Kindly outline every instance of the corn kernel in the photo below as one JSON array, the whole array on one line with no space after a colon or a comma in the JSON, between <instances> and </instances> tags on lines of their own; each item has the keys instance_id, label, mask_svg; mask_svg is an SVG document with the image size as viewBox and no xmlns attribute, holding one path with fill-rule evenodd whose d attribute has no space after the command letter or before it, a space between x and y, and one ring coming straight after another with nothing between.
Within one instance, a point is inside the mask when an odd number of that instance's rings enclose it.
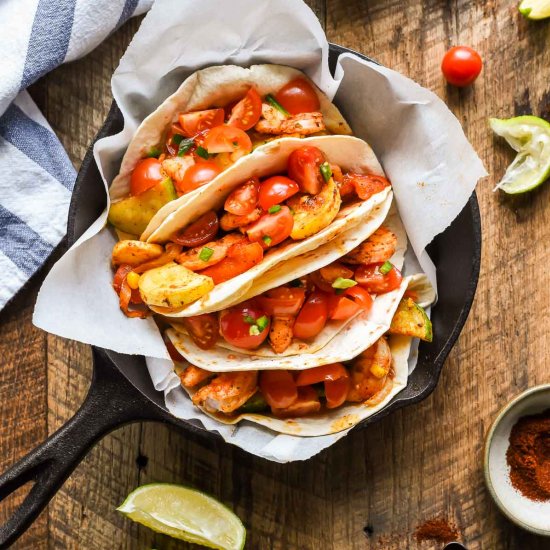
<instances>
[{"instance_id":1,"label":"corn kernel","mask_svg":"<svg viewBox=\"0 0 550 550\"><path fill-rule=\"evenodd\" d=\"M138 289L139 285L140 276L139 274L132 271L127 276L127 280L128 284L131 289Z\"/></svg>"},{"instance_id":2,"label":"corn kernel","mask_svg":"<svg viewBox=\"0 0 550 550\"><path fill-rule=\"evenodd\" d=\"M380 379L387 375L387 369L384 367L375 363L370 367L370 371L372 375L379 379Z\"/></svg>"}]
</instances>

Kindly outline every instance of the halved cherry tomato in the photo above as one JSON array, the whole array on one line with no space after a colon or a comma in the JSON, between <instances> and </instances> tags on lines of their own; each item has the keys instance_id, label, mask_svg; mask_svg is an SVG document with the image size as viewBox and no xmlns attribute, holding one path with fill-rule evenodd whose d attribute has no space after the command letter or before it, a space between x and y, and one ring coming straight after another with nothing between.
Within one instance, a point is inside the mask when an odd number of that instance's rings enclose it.
<instances>
[{"instance_id":1,"label":"halved cherry tomato","mask_svg":"<svg viewBox=\"0 0 550 550\"><path fill-rule=\"evenodd\" d=\"M380 273L379 268L383 263L375 263L377 264L362 265L358 267L355 273L355 279L359 284L370 292L376 294L381 294L392 291L400 286L402 279L401 273L394 265L392 268L387 274Z\"/></svg>"},{"instance_id":2,"label":"halved cherry tomato","mask_svg":"<svg viewBox=\"0 0 550 550\"><path fill-rule=\"evenodd\" d=\"M370 311L373 305L373 301L372 297L367 290L358 285L354 286L345 290L344 295L352 300L361 307L362 310L366 311Z\"/></svg>"},{"instance_id":3,"label":"halved cherry tomato","mask_svg":"<svg viewBox=\"0 0 550 550\"><path fill-rule=\"evenodd\" d=\"M305 289L283 286L270 290L258 297L258 299L262 306L269 315L296 315L300 310L305 300Z\"/></svg>"},{"instance_id":4,"label":"halved cherry tomato","mask_svg":"<svg viewBox=\"0 0 550 550\"><path fill-rule=\"evenodd\" d=\"M237 216L242 216L250 214L256 207L258 203L259 186L260 186L258 178L252 177L250 180L236 188L227 198L224 205L224 209L228 212Z\"/></svg>"},{"instance_id":5,"label":"halved cherry tomato","mask_svg":"<svg viewBox=\"0 0 550 550\"><path fill-rule=\"evenodd\" d=\"M299 192L300 189L298 184L294 181L284 176L273 176L263 181L260 186L259 191L259 203L263 210L267 210L272 206L280 204L295 194Z\"/></svg>"},{"instance_id":6,"label":"halved cherry tomato","mask_svg":"<svg viewBox=\"0 0 550 550\"><path fill-rule=\"evenodd\" d=\"M252 149L252 143L250 137L242 130L236 127L224 125L225 126L218 126L209 131L204 140L204 146L210 154L227 152L231 154L232 161L235 161L242 156L249 153Z\"/></svg>"},{"instance_id":7,"label":"halved cherry tomato","mask_svg":"<svg viewBox=\"0 0 550 550\"><path fill-rule=\"evenodd\" d=\"M177 190L182 194L187 193L212 181L216 176L220 174L222 170L215 161L202 161L201 162L197 162L186 170L181 183L175 182Z\"/></svg>"},{"instance_id":8,"label":"halved cherry tomato","mask_svg":"<svg viewBox=\"0 0 550 550\"><path fill-rule=\"evenodd\" d=\"M138 195L153 187L165 179L161 172L161 162L155 158L147 158L139 161L132 172L130 180L130 192L132 196Z\"/></svg>"},{"instance_id":9,"label":"halved cherry tomato","mask_svg":"<svg viewBox=\"0 0 550 550\"><path fill-rule=\"evenodd\" d=\"M311 194L315 194L319 193L325 182L323 177L320 171L320 167L326 160L325 156L321 150L316 147L310 146L304 146L290 153L287 164L287 171L290 178L298 183L302 192Z\"/></svg>"},{"instance_id":10,"label":"halved cherry tomato","mask_svg":"<svg viewBox=\"0 0 550 550\"><path fill-rule=\"evenodd\" d=\"M211 349L216 343L218 335L218 322L216 316L212 314L205 314L184 318L182 320L183 324L188 331L195 344L200 348L204 350Z\"/></svg>"},{"instance_id":11,"label":"halved cherry tomato","mask_svg":"<svg viewBox=\"0 0 550 550\"><path fill-rule=\"evenodd\" d=\"M174 345L169 338L166 333L163 333L163 340L164 342L170 357L174 362L181 362L185 360L177 350Z\"/></svg>"},{"instance_id":12,"label":"halved cherry tomato","mask_svg":"<svg viewBox=\"0 0 550 550\"><path fill-rule=\"evenodd\" d=\"M459 87L463 87L473 83L480 73L482 69L482 61L480 56L476 51L469 47L465 46L455 46L446 52L442 62L441 69L446 80L451 84Z\"/></svg>"},{"instance_id":13,"label":"halved cherry tomato","mask_svg":"<svg viewBox=\"0 0 550 550\"><path fill-rule=\"evenodd\" d=\"M269 318L265 327L261 328L255 322L262 317L267 317L265 312L256 300L250 300L224 311L220 315L220 332L224 339L230 344L243 349L253 349L262 344L269 334L270 322Z\"/></svg>"},{"instance_id":14,"label":"halved cherry tomato","mask_svg":"<svg viewBox=\"0 0 550 550\"><path fill-rule=\"evenodd\" d=\"M251 242L257 242L261 245L263 249L267 249L284 241L291 234L294 222L294 219L288 206L282 206L278 212L272 214L266 213L261 218L251 225L247 227L246 234Z\"/></svg>"},{"instance_id":15,"label":"halved cherry tomato","mask_svg":"<svg viewBox=\"0 0 550 550\"><path fill-rule=\"evenodd\" d=\"M293 115L310 112L317 112L320 108L320 101L312 85L303 78L298 78L289 82L278 91L275 98L289 113Z\"/></svg>"},{"instance_id":16,"label":"halved cherry tomato","mask_svg":"<svg viewBox=\"0 0 550 550\"><path fill-rule=\"evenodd\" d=\"M310 368L300 371L296 380L296 385L301 386L312 385L317 383L336 380L342 378L346 378L349 376L348 372L341 363L334 363L316 367Z\"/></svg>"},{"instance_id":17,"label":"halved cherry tomato","mask_svg":"<svg viewBox=\"0 0 550 550\"><path fill-rule=\"evenodd\" d=\"M298 390L294 381L292 374L284 370L269 370L260 372L259 384L260 392L271 408L286 408L293 404L298 399Z\"/></svg>"},{"instance_id":18,"label":"halved cherry tomato","mask_svg":"<svg viewBox=\"0 0 550 550\"><path fill-rule=\"evenodd\" d=\"M385 177L371 174L363 175L352 173L346 173L343 177L342 187L348 186L351 183L355 189L356 194L363 200L367 200L372 196L380 192L385 188L391 185L389 181Z\"/></svg>"},{"instance_id":19,"label":"halved cherry tomato","mask_svg":"<svg viewBox=\"0 0 550 550\"><path fill-rule=\"evenodd\" d=\"M231 115L227 124L243 130L248 130L254 126L258 121L261 115L262 109L262 101L260 96L253 86L249 90L243 99L238 102L231 110Z\"/></svg>"},{"instance_id":20,"label":"halved cherry tomato","mask_svg":"<svg viewBox=\"0 0 550 550\"><path fill-rule=\"evenodd\" d=\"M351 299L342 294L332 294L329 299L329 315L331 320L345 320L350 318L356 314L361 310L361 306Z\"/></svg>"},{"instance_id":21,"label":"halved cherry tomato","mask_svg":"<svg viewBox=\"0 0 550 550\"><path fill-rule=\"evenodd\" d=\"M244 242L235 244L229 249L225 258L218 263L200 272L202 274L211 277L216 285L228 280L245 272L261 261L263 257L263 248L257 243Z\"/></svg>"},{"instance_id":22,"label":"halved cherry tomato","mask_svg":"<svg viewBox=\"0 0 550 550\"><path fill-rule=\"evenodd\" d=\"M328 317L328 295L319 291L314 291L307 299L296 319L293 329L293 333L296 338L303 339L309 339L319 334L326 324Z\"/></svg>"},{"instance_id":23,"label":"halved cherry tomato","mask_svg":"<svg viewBox=\"0 0 550 550\"><path fill-rule=\"evenodd\" d=\"M177 233L171 240L176 243L188 247L196 247L210 242L217 233L219 226L218 218L216 212L211 210L199 217L196 221L192 223L183 230Z\"/></svg>"},{"instance_id":24,"label":"halved cherry tomato","mask_svg":"<svg viewBox=\"0 0 550 550\"><path fill-rule=\"evenodd\" d=\"M206 129L215 127L223 124L224 120L224 110L218 108L216 109L212 109L182 114L179 115L178 119L184 135L188 137L193 137Z\"/></svg>"},{"instance_id":25,"label":"halved cherry tomato","mask_svg":"<svg viewBox=\"0 0 550 550\"><path fill-rule=\"evenodd\" d=\"M346 400L349 391L351 379L348 377L332 381L328 381L324 383L326 403L327 409L335 408L343 404Z\"/></svg>"}]
</instances>

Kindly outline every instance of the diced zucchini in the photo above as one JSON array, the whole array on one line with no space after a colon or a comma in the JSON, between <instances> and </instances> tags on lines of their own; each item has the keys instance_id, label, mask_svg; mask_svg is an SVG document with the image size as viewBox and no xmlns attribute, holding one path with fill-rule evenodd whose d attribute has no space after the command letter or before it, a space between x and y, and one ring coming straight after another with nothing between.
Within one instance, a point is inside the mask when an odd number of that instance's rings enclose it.
<instances>
[{"instance_id":1,"label":"diced zucchini","mask_svg":"<svg viewBox=\"0 0 550 550\"><path fill-rule=\"evenodd\" d=\"M268 407L267 403L259 391L258 391L251 397L239 408L237 412L242 413L256 413L265 411Z\"/></svg>"},{"instance_id":2,"label":"diced zucchini","mask_svg":"<svg viewBox=\"0 0 550 550\"><path fill-rule=\"evenodd\" d=\"M399 334L413 337L417 337L430 343L433 339L432 324L423 308L418 305L410 298L402 299L392 320L389 332L391 334Z\"/></svg>"},{"instance_id":3,"label":"diced zucchini","mask_svg":"<svg viewBox=\"0 0 550 550\"><path fill-rule=\"evenodd\" d=\"M109 212L108 221L116 228L127 233L134 235L141 235L156 212L167 203L178 198L173 184L171 178L167 178L152 188L136 196L131 196L111 204Z\"/></svg>"}]
</instances>

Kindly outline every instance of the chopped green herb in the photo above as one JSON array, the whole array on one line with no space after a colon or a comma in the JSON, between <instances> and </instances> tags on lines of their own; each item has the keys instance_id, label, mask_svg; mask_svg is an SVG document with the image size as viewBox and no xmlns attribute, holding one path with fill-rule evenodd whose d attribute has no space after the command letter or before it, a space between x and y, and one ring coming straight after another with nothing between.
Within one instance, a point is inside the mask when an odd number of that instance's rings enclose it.
<instances>
[{"instance_id":1,"label":"chopped green herb","mask_svg":"<svg viewBox=\"0 0 550 550\"><path fill-rule=\"evenodd\" d=\"M320 165L320 171L326 183L327 182L328 182L332 176L332 171L328 162L324 162L324 163Z\"/></svg>"},{"instance_id":2,"label":"chopped green herb","mask_svg":"<svg viewBox=\"0 0 550 550\"><path fill-rule=\"evenodd\" d=\"M244 321L248 324L255 325L256 323L256 322L255 318L249 315L245 315L244 317Z\"/></svg>"},{"instance_id":3,"label":"chopped green herb","mask_svg":"<svg viewBox=\"0 0 550 550\"><path fill-rule=\"evenodd\" d=\"M261 331L257 325L251 325L249 329L249 334L255 336L259 335Z\"/></svg>"},{"instance_id":4,"label":"chopped green herb","mask_svg":"<svg viewBox=\"0 0 550 550\"><path fill-rule=\"evenodd\" d=\"M158 147L154 146L153 148L152 146L146 156L149 158L157 158L159 157L161 153L161 149Z\"/></svg>"},{"instance_id":5,"label":"chopped green herb","mask_svg":"<svg viewBox=\"0 0 550 550\"><path fill-rule=\"evenodd\" d=\"M257 325L260 329L260 331L262 331L268 326L269 322L269 321L268 317L264 315L257 319L256 323Z\"/></svg>"},{"instance_id":6,"label":"chopped green herb","mask_svg":"<svg viewBox=\"0 0 550 550\"><path fill-rule=\"evenodd\" d=\"M280 211L282 207L279 205L274 205L269 208L268 211L270 214L274 214Z\"/></svg>"},{"instance_id":7,"label":"chopped green herb","mask_svg":"<svg viewBox=\"0 0 550 550\"><path fill-rule=\"evenodd\" d=\"M274 108L286 116L289 116L290 114L271 94L267 94L265 98L266 102Z\"/></svg>"},{"instance_id":8,"label":"chopped green herb","mask_svg":"<svg viewBox=\"0 0 550 550\"><path fill-rule=\"evenodd\" d=\"M345 289L350 288L358 284L357 283L357 282L351 279L347 279L340 277L339 277L332 283L332 287L336 289Z\"/></svg>"},{"instance_id":9,"label":"chopped green herb","mask_svg":"<svg viewBox=\"0 0 550 550\"><path fill-rule=\"evenodd\" d=\"M178 152L178 156L184 156L194 145L195 144L193 139L191 138L188 138L180 140L179 145Z\"/></svg>"},{"instance_id":10,"label":"chopped green herb","mask_svg":"<svg viewBox=\"0 0 550 550\"><path fill-rule=\"evenodd\" d=\"M294 287L295 288L304 286L301 280L300 279L296 279L292 281L289 284L290 287Z\"/></svg>"},{"instance_id":11,"label":"chopped green herb","mask_svg":"<svg viewBox=\"0 0 550 550\"><path fill-rule=\"evenodd\" d=\"M271 237L266 235L267 236L263 236L262 239L266 245L270 245L272 241L272 239Z\"/></svg>"},{"instance_id":12,"label":"chopped green herb","mask_svg":"<svg viewBox=\"0 0 550 550\"><path fill-rule=\"evenodd\" d=\"M197 156L198 155L204 159L208 159L210 156L207 150L204 148L200 146L196 149Z\"/></svg>"},{"instance_id":13,"label":"chopped green herb","mask_svg":"<svg viewBox=\"0 0 550 550\"><path fill-rule=\"evenodd\" d=\"M392 263L388 261L385 261L383 265L379 267L379 272L384 275L388 274L393 268L394 267Z\"/></svg>"},{"instance_id":14,"label":"chopped green herb","mask_svg":"<svg viewBox=\"0 0 550 550\"><path fill-rule=\"evenodd\" d=\"M179 144L184 140L184 136L180 134L174 134L172 137L172 142L177 145L181 145Z\"/></svg>"},{"instance_id":15,"label":"chopped green herb","mask_svg":"<svg viewBox=\"0 0 550 550\"><path fill-rule=\"evenodd\" d=\"M214 253L214 250L208 247L203 247L200 252L199 255L199 259L206 262L207 261L211 258Z\"/></svg>"}]
</instances>

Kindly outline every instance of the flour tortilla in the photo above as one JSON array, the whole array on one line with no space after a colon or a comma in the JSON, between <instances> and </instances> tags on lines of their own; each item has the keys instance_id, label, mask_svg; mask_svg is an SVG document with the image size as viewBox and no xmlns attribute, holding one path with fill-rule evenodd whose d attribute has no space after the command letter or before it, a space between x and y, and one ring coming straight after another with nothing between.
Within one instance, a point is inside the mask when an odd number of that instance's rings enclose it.
<instances>
[{"instance_id":1,"label":"flour tortilla","mask_svg":"<svg viewBox=\"0 0 550 550\"><path fill-rule=\"evenodd\" d=\"M167 127L176 120L178 113L201 110L216 107L223 107L244 96L251 86L255 86L260 95L273 94L290 81L298 77L303 78L308 81L316 92L320 103L320 111L323 115L327 129L334 134L350 135L352 131L338 109L328 98L304 73L291 67L269 64L264 64L243 68L235 65L215 66L200 70L192 74L183 82L175 93L170 96L139 125L123 157L119 174L115 177L109 190L110 197L113 202L129 195L130 176L138 161L146 156L150 149L162 142ZM150 222L142 237L144 241L167 215L188 201L189 193L162 207Z\"/></svg>"},{"instance_id":2,"label":"flour tortilla","mask_svg":"<svg viewBox=\"0 0 550 550\"><path fill-rule=\"evenodd\" d=\"M276 432L306 437L322 436L347 430L386 407L395 396L406 387L408 376L408 362L413 340L411 337L400 335L388 335L388 341L392 354L392 366L394 374L389 392L377 405L370 405L363 403L348 403L336 409L301 418L279 419L268 413L248 413L233 417L222 414L213 414L203 410L206 414L225 424L235 424L243 420L259 424ZM365 332L368 320L358 318L349 326L353 329L340 332L319 354L326 358L321 364L351 360L373 344L378 338L387 332L398 303L407 288L414 290L419 294L419 303L426 307L435 301L435 293L426 276L421 274L405 278L400 288L393 292L394 296L389 301L392 305L385 310L385 319L372 319L373 323L382 325L376 333ZM255 363L248 360L234 370L256 370ZM177 336L173 330L169 330L168 335L177 348ZM191 397L194 393L192 389L182 388ZM188 363L178 364L176 370L184 368ZM279 365L280 369L287 369L289 365ZM303 365L302 370L314 365ZM209 370L216 371L211 364ZM386 294L376 299L381 300ZM349 352L353 348L351 357Z\"/></svg>"},{"instance_id":3,"label":"flour tortilla","mask_svg":"<svg viewBox=\"0 0 550 550\"><path fill-rule=\"evenodd\" d=\"M368 144L358 138L343 136L324 136L306 139L285 138L274 141L258 150L240 165L236 164L218 177L216 186L201 188L187 204L170 214L151 236L149 242L166 242L170 236L208 211L220 209L229 193L237 186L252 176L264 177L285 171L288 154L306 144L315 146L323 150L330 162L336 163L346 171L383 175L382 169ZM159 309L157 313L171 318L192 316L223 309L234 303L238 303L253 288L256 281L274 267L295 257L315 250L356 227L355 234L343 242L337 253L339 257L353 249L373 232L361 223L375 214L381 223L388 211L393 195L390 188L386 188L366 201L358 200L342 207L336 218L327 227L310 237L300 241L292 241L269 250L260 264L233 279L215 286L208 294L177 312L167 313ZM321 267L332 260L322 263L326 258L316 253ZM268 286L272 288L279 283L275 278Z\"/></svg>"}]
</instances>

